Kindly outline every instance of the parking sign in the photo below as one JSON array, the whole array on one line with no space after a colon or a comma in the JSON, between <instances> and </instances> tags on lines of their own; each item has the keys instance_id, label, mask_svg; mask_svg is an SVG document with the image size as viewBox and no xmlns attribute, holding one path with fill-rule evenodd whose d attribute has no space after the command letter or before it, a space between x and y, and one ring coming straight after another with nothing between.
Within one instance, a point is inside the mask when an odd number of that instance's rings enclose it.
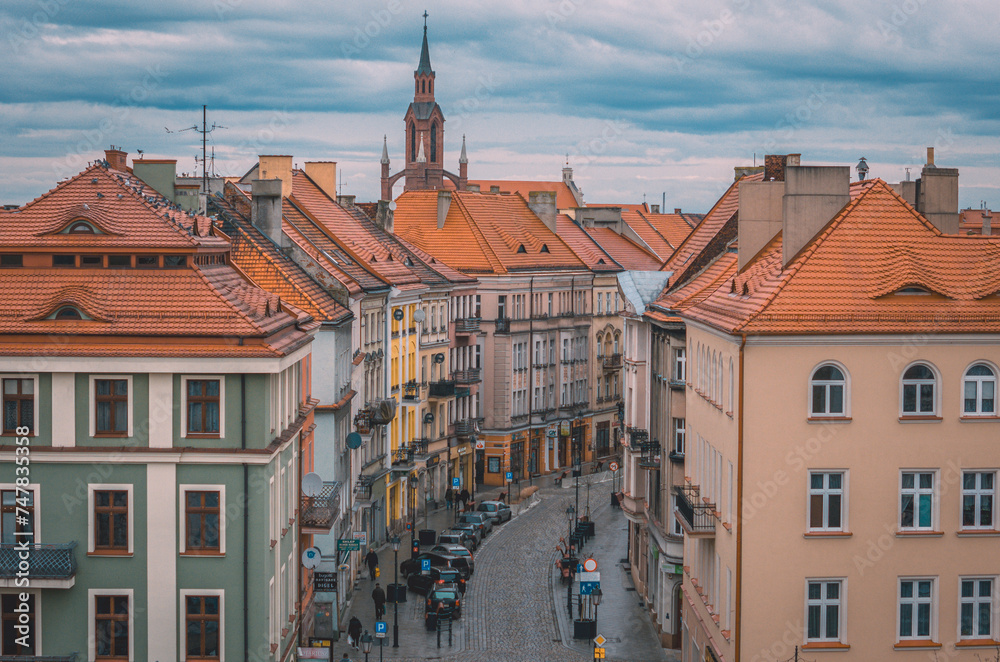
<instances>
[{"instance_id":1,"label":"parking sign","mask_svg":"<svg viewBox=\"0 0 1000 662\"><path fill-rule=\"evenodd\" d=\"M452 480L452 487L457 488L460 486L460 478L458 477L453 477Z\"/></svg>"},{"instance_id":2,"label":"parking sign","mask_svg":"<svg viewBox=\"0 0 1000 662\"><path fill-rule=\"evenodd\" d=\"M511 471L507 471L509 472L506 472L506 481L508 482L512 482L513 480L513 474Z\"/></svg>"},{"instance_id":3,"label":"parking sign","mask_svg":"<svg viewBox=\"0 0 1000 662\"><path fill-rule=\"evenodd\" d=\"M430 559L422 559L421 562L421 570L425 572L430 570L431 567L431 563Z\"/></svg>"},{"instance_id":4,"label":"parking sign","mask_svg":"<svg viewBox=\"0 0 1000 662\"><path fill-rule=\"evenodd\" d=\"M375 621L375 636L378 638L385 638L387 634L387 621Z\"/></svg>"}]
</instances>

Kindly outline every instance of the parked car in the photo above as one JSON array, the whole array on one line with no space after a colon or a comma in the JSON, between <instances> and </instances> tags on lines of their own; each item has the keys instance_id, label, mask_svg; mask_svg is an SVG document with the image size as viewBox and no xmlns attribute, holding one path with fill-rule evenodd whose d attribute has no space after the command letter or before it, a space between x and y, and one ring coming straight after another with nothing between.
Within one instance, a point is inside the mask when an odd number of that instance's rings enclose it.
<instances>
[{"instance_id":1,"label":"parked car","mask_svg":"<svg viewBox=\"0 0 1000 662\"><path fill-rule=\"evenodd\" d=\"M485 537L492 531L493 525L493 520L491 516L485 513L477 512L469 512L459 515L459 521L476 525L481 525L483 532L483 537Z\"/></svg>"},{"instance_id":2,"label":"parked car","mask_svg":"<svg viewBox=\"0 0 1000 662\"><path fill-rule=\"evenodd\" d=\"M453 544L438 544L430 549L430 551L438 553L467 558L472 571L474 572L474 557L470 550L463 545Z\"/></svg>"},{"instance_id":3,"label":"parked car","mask_svg":"<svg viewBox=\"0 0 1000 662\"><path fill-rule=\"evenodd\" d=\"M483 538L483 528L479 525L461 522L453 526L451 530L462 533L467 536L471 536L473 543L472 550L477 549Z\"/></svg>"},{"instance_id":4,"label":"parked car","mask_svg":"<svg viewBox=\"0 0 1000 662\"><path fill-rule=\"evenodd\" d=\"M509 505L499 501L481 501L477 507L477 511L485 513L492 517L494 524L499 524L511 520L512 513Z\"/></svg>"},{"instance_id":5,"label":"parked car","mask_svg":"<svg viewBox=\"0 0 1000 662\"><path fill-rule=\"evenodd\" d=\"M453 610L453 618L458 619L461 615L461 597L460 593L456 588L445 585L438 585L428 595L426 602L425 617L427 613L436 613L439 604L443 602L445 607Z\"/></svg>"},{"instance_id":6,"label":"parked car","mask_svg":"<svg viewBox=\"0 0 1000 662\"><path fill-rule=\"evenodd\" d=\"M457 569L463 578L468 579L472 574L471 566L467 559L435 552L424 552L411 559L407 559L400 563L400 572L405 577L415 573L421 572L422 560L428 559L432 568L453 568Z\"/></svg>"},{"instance_id":7,"label":"parked car","mask_svg":"<svg viewBox=\"0 0 1000 662\"><path fill-rule=\"evenodd\" d=\"M407 587L415 592L427 595L435 586L442 584L455 585L463 595L466 589L466 582L458 569L447 567L432 567L428 572L416 572L409 575L407 579Z\"/></svg>"},{"instance_id":8,"label":"parked car","mask_svg":"<svg viewBox=\"0 0 1000 662\"><path fill-rule=\"evenodd\" d=\"M443 532L438 535L438 544L453 544L465 546L469 551L474 551L477 545L475 537L472 533L461 531L449 530Z\"/></svg>"}]
</instances>

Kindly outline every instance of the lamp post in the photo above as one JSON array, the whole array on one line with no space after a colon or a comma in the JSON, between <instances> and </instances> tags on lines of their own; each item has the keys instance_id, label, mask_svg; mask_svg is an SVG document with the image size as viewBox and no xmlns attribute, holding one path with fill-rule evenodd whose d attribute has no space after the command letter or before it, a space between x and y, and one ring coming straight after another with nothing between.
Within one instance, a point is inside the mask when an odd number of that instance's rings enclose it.
<instances>
[{"instance_id":1,"label":"lamp post","mask_svg":"<svg viewBox=\"0 0 1000 662\"><path fill-rule=\"evenodd\" d=\"M596 632L597 614L597 608L601 601L603 595L602 591L599 586L594 589L591 595L591 599L594 606L594 618L595 630Z\"/></svg>"},{"instance_id":2,"label":"lamp post","mask_svg":"<svg viewBox=\"0 0 1000 662\"><path fill-rule=\"evenodd\" d=\"M569 581L567 585L567 603L568 617L572 620L572 588L574 575L573 558L572 553L566 561L569 565ZM569 535L567 539L568 550L572 550L572 541L573 525L576 511L571 504L566 511L568 522Z\"/></svg>"},{"instance_id":3,"label":"lamp post","mask_svg":"<svg viewBox=\"0 0 1000 662\"><path fill-rule=\"evenodd\" d=\"M365 656L365 662L368 662L368 656L371 651L373 642L373 638L371 634L366 630L360 638L362 649Z\"/></svg>"},{"instance_id":4,"label":"lamp post","mask_svg":"<svg viewBox=\"0 0 1000 662\"><path fill-rule=\"evenodd\" d=\"M394 552L394 589L393 593L394 601L393 645L394 649L399 647L398 640L398 591L399 587L398 578L398 551L400 544L399 536L395 535L391 540L391 544Z\"/></svg>"}]
</instances>

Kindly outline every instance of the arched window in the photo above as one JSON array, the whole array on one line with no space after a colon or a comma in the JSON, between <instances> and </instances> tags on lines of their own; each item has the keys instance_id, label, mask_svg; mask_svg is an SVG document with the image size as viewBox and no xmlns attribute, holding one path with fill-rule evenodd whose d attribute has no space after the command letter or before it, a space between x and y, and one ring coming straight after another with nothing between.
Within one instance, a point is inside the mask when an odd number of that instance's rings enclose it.
<instances>
[{"instance_id":1,"label":"arched window","mask_svg":"<svg viewBox=\"0 0 1000 662\"><path fill-rule=\"evenodd\" d=\"M977 363L969 368L965 373L963 386L964 414L971 415L993 416L996 412L995 404L996 376L992 368L982 363Z\"/></svg>"},{"instance_id":2,"label":"arched window","mask_svg":"<svg viewBox=\"0 0 1000 662\"><path fill-rule=\"evenodd\" d=\"M729 364L729 389L728 408L728 412L732 413L735 411L734 406L734 393L735 389L734 372L734 363L731 357Z\"/></svg>"},{"instance_id":3,"label":"arched window","mask_svg":"<svg viewBox=\"0 0 1000 662\"><path fill-rule=\"evenodd\" d=\"M810 380L811 401L810 408L810 415L819 417L846 416L846 394L847 388L846 379L843 371L835 365L826 364L815 369Z\"/></svg>"},{"instance_id":4,"label":"arched window","mask_svg":"<svg viewBox=\"0 0 1000 662\"><path fill-rule=\"evenodd\" d=\"M68 232L72 234L95 234L95 230L93 226L86 222L80 221L72 224L69 229Z\"/></svg>"},{"instance_id":5,"label":"arched window","mask_svg":"<svg viewBox=\"0 0 1000 662\"><path fill-rule=\"evenodd\" d=\"M907 416L931 416L936 414L936 377L934 372L927 364L919 363L911 366L904 372L902 382L902 415Z\"/></svg>"},{"instance_id":6,"label":"arched window","mask_svg":"<svg viewBox=\"0 0 1000 662\"><path fill-rule=\"evenodd\" d=\"M720 352L718 363L718 386L717 391L718 395L717 402L720 407L722 407L724 402L725 385L724 380L725 371L724 360Z\"/></svg>"},{"instance_id":7,"label":"arched window","mask_svg":"<svg viewBox=\"0 0 1000 662\"><path fill-rule=\"evenodd\" d=\"M620 354L620 340L621 334L616 332L614 335L614 347L613 354Z\"/></svg>"},{"instance_id":8,"label":"arched window","mask_svg":"<svg viewBox=\"0 0 1000 662\"><path fill-rule=\"evenodd\" d=\"M426 93L426 81L422 81L421 84L421 93Z\"/></svg>"},{"instance_id":9,"label":"arched window","mask_svg":"<svg viewBox=\"0 0 1000 662\"><path fill-rule=\"evenodd\" d=\"M717 369L717 362L715 353L713 349L710 360L709 369L709 382L708 395L711 400L715 401L717 382L717 377L716 373Z\"/></svg>"},{"instance_id":10,"label":"arched window","mask_svg":"<svg viewBox=\"0 0 1000 662\"><path fill-rule=\"evenodd\" d=\"M604 333L597 333L597 351L598 355L597 358L599 359L603 358L603 339Z\"/></svg>"},{"instance_id":11,"label":"arched window","mask_svg":"<svg viewBox=\"0 0 1000 662\"><path fill-rule=\"evenodd\" d=\"M80 320L84 319L82 313L76 308L72 306L63 306L56 311L49 319L64 320Z\"/></svg>"},{"instance_id":12,"label":"arched window","mask_svg":"<svg viewBox=\"0 0 1000 662\"><path fill-rule=\"evenodd\" d=\"M416 137L416 133L415 126L412 121L409 126L410 142L410 161L416 161L417 156Z\"/></svg>"},{"instance_id":13,"label":"arched window","mask_svg":"<svg viewBox=\"0 0 1000 662\"><path fill-rule=\"evenodd\" d=\"M437 162L438 128L436 122L431 124L430 141L430 160L433 164Z\"/></svg>"}]
</instances>

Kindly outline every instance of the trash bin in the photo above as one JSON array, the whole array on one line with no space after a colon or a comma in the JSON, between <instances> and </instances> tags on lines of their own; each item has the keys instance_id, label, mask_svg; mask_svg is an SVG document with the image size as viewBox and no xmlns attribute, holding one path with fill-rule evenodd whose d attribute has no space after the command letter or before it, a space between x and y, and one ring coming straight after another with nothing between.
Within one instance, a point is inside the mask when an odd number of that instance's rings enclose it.
<instances>
[{"instance_id":1,"label":"trash bin","mask_svg":"<svg viewBox=\"0 0 1000 662\"><path fill-rule=\"evenodd\" d=\"M436 531L432 529L424 529L418 531L418 538L420 546L433 546L436 542Z\"/></svg>"},{"instance_id":2,"label":"trash bin","mask_svg":"<svg viewBox=\"0 0 1000 662\"><path fill-rule=\"evenodd\" d=\"M574 619L574 631L573 638L576 640L583 640L592 639L597 636L597 627L596 620L588 619Z\"/></svg>"},{"instance_id":3,"label":"trash bin","mask_svg":"<svg viewBox=\"0 0 1000 662\"><path fill-rule=\"evenodd\" d=\"M437 616L436 612L426 612L425 615L425 627L428 631L432 631L436 630L437 626Z\"/></svg>"},{"instance_id":4,"label":"trash bin","mask_svg":"<svg viewBox=\"0 0 1000 662\"><path fill-rule=\"evenodd\" d=\"M386 601L389 603L397 603L395 602L403 603L407 601L406 597L407 589L406 584L399 584L391 583L386 586Z\"/></svg>"}]
</instances>

